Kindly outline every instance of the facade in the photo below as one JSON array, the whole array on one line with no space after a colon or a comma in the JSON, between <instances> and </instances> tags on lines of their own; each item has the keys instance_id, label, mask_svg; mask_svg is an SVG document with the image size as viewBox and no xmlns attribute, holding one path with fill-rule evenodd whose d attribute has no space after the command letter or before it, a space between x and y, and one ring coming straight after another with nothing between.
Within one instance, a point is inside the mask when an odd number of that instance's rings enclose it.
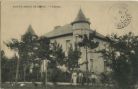
<instances>
[{"instance_id":1,"label":"facade","mask_svg":"<svg viewBox=\"0 0 138 89\"><path fill-rule=\"evenodd\" d=\"M49 38L51 43L53 43L55 41L61 45L62 45L63 50L67 56L67 53L69 49L70 44L74 45L75 43L80 41L82 39L77 36L80 35L85 35L83 34L90 35L88 34L93 33L95 32L94 30L90 28L90 24L91 24L87 18L86 18L81 9L80 9L77 15L77 16L74 21L69 24L67 24L63 26L57 26L50 32L45 34L45 36ZM93 49L88 49L87 55L88 61L88 69L90 72L94 72L98 74L105 71L106 67L105 69L105 64L103 58L102 60L101 54L97 53L94 53L95 50L98 50L103 48L105 44L109 43L106 41L106 37L102 35L101 34L96 32L95 35L94 37L94 41L99 42L99 46L97 48ZM80 66L80 70L85 71L86 71L86 64L83 62L86 62L86 49L84 47L80 47L81 53L82 53L81 57L79 61Z\"/></svg>"}]
</instances>

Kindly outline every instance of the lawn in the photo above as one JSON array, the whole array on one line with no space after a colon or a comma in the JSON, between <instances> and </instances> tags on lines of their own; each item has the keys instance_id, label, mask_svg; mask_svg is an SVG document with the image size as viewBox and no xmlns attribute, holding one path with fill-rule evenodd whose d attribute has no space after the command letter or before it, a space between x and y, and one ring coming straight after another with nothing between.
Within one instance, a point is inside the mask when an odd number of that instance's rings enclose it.
<instances>
[{"instance_id":1,"label":"lawn","mask_svg":"<svg viewBox=\"0 0 138 89\"><path fill-rule=\"evenodd\" d=\"M71 85L49 85L46 87L40 86L42 85L35 86L32 84L25 84L27 85L20 87L22 86L12 86L9 84L2 84L2 89L113 89L113 87L99 86L94 86L90 85L92 86L88 85L90 86L85 85L83 86L79 85L75 86Z\"/></svg>"}]
</instances>

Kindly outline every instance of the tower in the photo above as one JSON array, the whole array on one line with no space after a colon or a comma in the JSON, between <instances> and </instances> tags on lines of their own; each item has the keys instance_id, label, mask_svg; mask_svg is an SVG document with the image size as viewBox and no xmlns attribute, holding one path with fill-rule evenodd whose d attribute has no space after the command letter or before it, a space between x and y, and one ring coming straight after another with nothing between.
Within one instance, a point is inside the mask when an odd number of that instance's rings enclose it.
<instances>
[{"instance_id":1,"label":"tower","mask_svg":"<svg viewBox=\"0 0 138 89\"><path fill-rule=\"evenodd\" d=\"M79 42L83 39L82 38L84 35L85 33L88 37L89 36L90 30L90 23L88 19L89 18L86 18L81 9L80 9L78 13L76 18L75 19L71 24L72 24L73 32L73 36L74 44ZM82 53L81 57L83 62L81 63L84 65L80 66L82 68L80 69L84 69L81 71L88 71L88 63L86 65L86 62L88 62L87 53L86 51L88 51L86 49L82 47L81 50L81 55Z\"/></svg>"},{"instance_id":2,"label":"tower","mask_svg":"<svg viewBox=\"0 0 138 89\"><path fill-rule=\"evenodd\" d=\"M77 30L80 29L90 29L90 23L88 19L89 18L86 18L81 9L80 9L77 15L77 16L73 22L71 23L73 27L73 29Z\"/></svg>"},{"instance_id":3,"label":"tower","mask_svg":"<svg viewBox=\"0 0 138 89\"><path fill-rule=\"evenodd\" d=\"M75 42L79 42L77 41L82 40L77 36L87 34L88 36L90 29L90 23L88 19L89 18L86 18L81 9L80 9L78 13L76 18L75 19L71 24L73 29L73 37Z\"/></svg>"}]
</instances>

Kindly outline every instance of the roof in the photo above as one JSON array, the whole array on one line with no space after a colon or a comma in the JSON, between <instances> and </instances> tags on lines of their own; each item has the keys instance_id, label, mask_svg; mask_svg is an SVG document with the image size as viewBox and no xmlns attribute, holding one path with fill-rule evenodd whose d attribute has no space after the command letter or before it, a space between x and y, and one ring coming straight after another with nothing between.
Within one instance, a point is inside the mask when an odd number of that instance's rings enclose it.
<instances>
[{"instance_id":1,"label":"roof","mask_svg":"<svg viewBox=\"0 0 138 89\"><path fill-rule=\"evenodd\" d=\"M80 22L85 22L90 24L90 23L83 13L84 12L80 9L78 13L76 18L75 19L72 23L72 24Z\"/></svg>"},{"instance_id":2,"label":"roof","mask_svg":"<svg viewBox=\"0 0 138 89\"><path fill-rule=\"evenodd\" d=\"M51 39L65 36L73 35L73 31L72 24L80 22L82 22L82 21L90 24L90 23L86 18L81 9L80 9L76 18L75 21L70 24L67 24L63 26L57 26L51 31L43 35L46 37L50 38ZM101 34L96 32L95 35L95 37L100 39L104 40L107 38ZM90 32L94 32L94 30L90 29L89 30Z\"/></svg>"},{"instance_id":3,"label":"roof","mask_svg":"<svg viewBox=\"0 0 138 89\"><path fill-rule=\"evenodd\" d=\"M54 28L55 29L49 32L44 35L45 36L51 39L60 37L65 36L73 35L73 31L72 26L71 24L67 24L63 26L57 26ZM97 32L95 33L95 37L100 39L105 40L106 37L103 35ZM94 30L90 29L89 30L90 32L94 32Z\"/></svg>"},{"instance_id":4,"label":"roof","mask_svg":"<svg viewBox=\"0 0 138 89\"><path fill-rule=\"evenodd\" d=\"M61 35L72 34L73 32L72 25L69 24L62 26L57 26L54 28L55 29L45 34L44 36L49 37L47 38L56 37Z\"/></svg>"},{"instance_id":5,"label":"roof","mask_svg":"<svg viewBox=\"0 0 138 89\"><path fill-rule=\"evenodd\" d=\"M31 33L32 35L36 35L36 34L31 25L30 24L26 32L27 33Z\"/></svg>"}]
</instances>

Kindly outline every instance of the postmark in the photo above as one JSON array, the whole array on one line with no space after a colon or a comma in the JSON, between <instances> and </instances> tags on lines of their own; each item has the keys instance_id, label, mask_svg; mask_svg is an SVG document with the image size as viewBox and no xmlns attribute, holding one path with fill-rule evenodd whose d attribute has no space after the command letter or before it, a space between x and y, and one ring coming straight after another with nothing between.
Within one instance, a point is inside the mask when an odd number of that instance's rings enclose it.
<instances>
[{"instance_id":1,"label":"postmark","mask_svg":"<svg viewBox=\"0 0 138 89\"><path fill-rule=\"evenodd\" d=\"M118 29L122 29L126 27L131 23L132 17L130 11L129 13L128 5L126 4L115 4L109 8L109 14L111 18L111 22L112 21L115 28Z\"/></svg>"}]
</instances>

